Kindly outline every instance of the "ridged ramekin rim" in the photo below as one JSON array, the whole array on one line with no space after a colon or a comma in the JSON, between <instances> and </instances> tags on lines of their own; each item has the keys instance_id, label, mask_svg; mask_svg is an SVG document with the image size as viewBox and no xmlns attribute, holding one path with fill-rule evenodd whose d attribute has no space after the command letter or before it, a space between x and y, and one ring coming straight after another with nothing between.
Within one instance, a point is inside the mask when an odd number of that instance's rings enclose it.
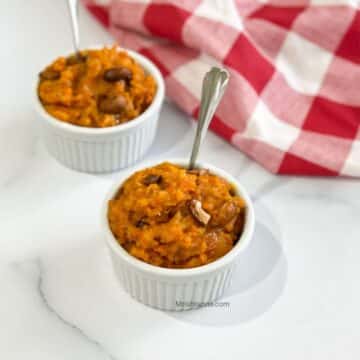
<instances>
[{"instance_id":1,"label":"ridged ramekin rim","mask_svg":"<svg viewBox=\"0 0 360 360\"><path fill-rule=\"evenodd\" d=\"M154 113L159 111L165 97L165 86L164 79L160 71L155 64L144 56L137 52L123 47L117 47L121 50L125 50L132 57L154 77L157 84L157 90L154 98L151 104L144 112L134 119L126 123L111 127L99 128L83 127L61 121L47 113L39 99L37 91L39 82L38 75L35 79L35 84L33 87L33 100L35 109L49 125L60 130L73 134L84 135L92 137L101 136L108 134L114 134L121 133L141 125L145 121ZM99 46L88 47L84 50L98 49L104 47L99 45ZM41 71L46 65L39 70Z\"/></svg>"},{"instance_id":2,"label":"ridged ramekin rim","mask_svg":"<svg viewBox=\"0 0 360 360\"><path fill-rule=\"evenodd\" d=\"M135 270L147 273L153 276L158 276L170 278L186 278L198 275L198 276L205 275L224 268L234 262L237 258L248 246L253 236L255 221L255 215L252 201L246 189L231 175L224 170L205 162L197 162L197 167L205 168L216 174L221 176L233 184L241 197L245 200L246 205L246 218L243 231L235 246L226 254L222 257L211 263L197 267L186 269L172 269L155 266L142 261L129 254L118 242L114 236L108 223L107 212L108 214L108 201L113 198L116 193L125 180L132 174L137 171L159 164L166 161L183 166L187 165L187 159L179 158L172 158L152 161L127 171L112 185L103 202L101 213L101 227L106 239L107 244L114 253Z\"/></svg>"}]
</instances>

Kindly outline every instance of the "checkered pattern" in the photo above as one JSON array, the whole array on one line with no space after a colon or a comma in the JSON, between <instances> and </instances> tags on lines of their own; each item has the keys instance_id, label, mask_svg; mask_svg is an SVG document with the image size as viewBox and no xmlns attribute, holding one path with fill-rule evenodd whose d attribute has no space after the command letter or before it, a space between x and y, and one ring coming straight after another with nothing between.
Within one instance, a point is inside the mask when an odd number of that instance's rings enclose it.
<instances>
[{"instance_id":1,"label":"checkered pattern","mask_svg":"<svg viewBox=\"0 0 360 360\"><path fill-rule=\"evenodd\" d=\"M150 58L161 70L165 78L168 96L184 111L194 116L198 113L202 76L215 64L226 66L232 74L228 89L211 124L210 128L274 173L287 174L337 176L360 176L360 21L359 0L199 0L132 0L98 1L88 0L84 2L91 12L109 29L121 45L134 49Z\"/></svg>"}]
</instances>

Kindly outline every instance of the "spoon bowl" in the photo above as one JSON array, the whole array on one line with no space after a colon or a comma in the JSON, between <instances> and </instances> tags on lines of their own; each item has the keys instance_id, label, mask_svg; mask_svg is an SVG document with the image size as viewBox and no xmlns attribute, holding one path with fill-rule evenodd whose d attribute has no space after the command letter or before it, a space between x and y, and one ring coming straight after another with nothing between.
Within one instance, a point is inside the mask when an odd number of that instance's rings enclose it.
<instances>
[{"instance_id":1,"label":"spoon bowl","mask_svg":"<svg viewBox=\"0 0 360 360\"><path fill-rule=\"evenodd\" d=\"M220 102L227 86L229 79L229 74L227 70L216 67L213 67L210 71L206 73L203 80L199 114L197 128L188 168L190 170L194 168L201 144L205 136L216 109Z\"/></svg>"}]
</instances>

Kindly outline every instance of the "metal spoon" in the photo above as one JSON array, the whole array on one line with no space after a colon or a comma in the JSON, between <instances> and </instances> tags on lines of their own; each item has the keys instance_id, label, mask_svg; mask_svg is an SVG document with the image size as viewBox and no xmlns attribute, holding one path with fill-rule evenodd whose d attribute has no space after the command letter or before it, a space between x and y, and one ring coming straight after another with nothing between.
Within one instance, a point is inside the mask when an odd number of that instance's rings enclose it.
<instances>
[{"instance_id":1,"label":"metal spoon","mask_svg":"<svg viewBox=\"0 0 360 360\"><path fill-rule=\"evenodd\" d=\"M73 42L75 53L77 57L81 58L79 43L79 36L78 15L78 0L68 0L68 6L70 14L71 20L72 30Z\"/></svg>"},{"instance_id":2,"label":"metal spoon","mask_svg":"<svg viewBox=\"0 0 360 360\"><path fill-rule=\"evenodd\" d=\"M227 70L216 67L212 67L210 71L206 73L203 80L200 107L197 128L189 164L188 169L190 170L194 168L201 144L209 127L210 122L223 95L229 80L229 74Z\"/></svg>"}]
</instances>

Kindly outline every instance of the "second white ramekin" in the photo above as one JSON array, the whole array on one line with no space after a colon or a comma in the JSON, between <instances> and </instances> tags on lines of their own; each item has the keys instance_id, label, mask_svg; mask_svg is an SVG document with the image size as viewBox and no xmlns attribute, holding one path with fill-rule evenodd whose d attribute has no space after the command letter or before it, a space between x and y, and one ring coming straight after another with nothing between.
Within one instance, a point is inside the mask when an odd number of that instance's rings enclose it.
<instances>
[{"instance_id":1,"label":"second white ramekin","mask_svg":"<svg viewBox=\"0 0 360 360\"><path fill-rule=\"evenodd\" d=\"M133 120L117 126L105 128L90 128L78 126L59 121L46 112L39 100L37 94L38 78L34 91L34 104L37 111L44 142L50 154L62 164L74 170L91 173L99 173L112 172L130 166L142 158L149 149L155 138L160 111L164 98L164 80L158 68L150 61L140 54L130 50L124 49L150 74L154 77L157 84L157 91L152 103L145 112Z\"/></svg>"},{"instance_id":2,"label":"second white ramekin","mask_svg":"<svg viewBox=\"0 0 360 360\"><path fill-rule=\"evenodd\" d=\"M246 217L243 232L233 249L221 258L207 265L189 269L170 269L154 266L139 260L131 255L120 246L110 229L107 216L108 206L108 201L113 198L122 184L130 174L124 174L112 188L104 202L101 217L101 224L110 253L116 277L127 292L138 301L146 305L163 310L178 311L209 305L222 296L224 292L231 282L236 265L241 259L241 255L253 236L254 226L254 212L252 202L246 190L230 175L224 171L206 163L198 163L197 167L209 169L213 173L226 179L235 186L236 192L246 201ZM180 159L169 159L170 162L180 165L185 166L187 161ZM155 165L159 162L147 164L146 167ZM141 170L145 167L141 167L133 171Z\"/></svg>"}]
</instances>

